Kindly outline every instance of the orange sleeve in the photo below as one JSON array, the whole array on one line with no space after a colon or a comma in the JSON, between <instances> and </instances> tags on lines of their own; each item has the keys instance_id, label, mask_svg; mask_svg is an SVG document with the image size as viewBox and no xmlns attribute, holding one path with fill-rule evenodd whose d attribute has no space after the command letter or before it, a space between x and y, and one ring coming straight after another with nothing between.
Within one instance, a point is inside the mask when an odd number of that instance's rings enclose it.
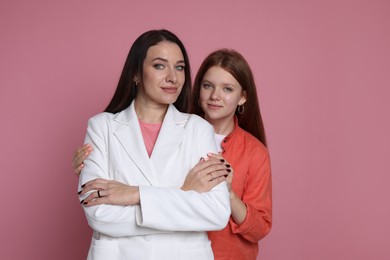
<instances>
[{"instance_id":1,"label":"orange sleeve","mask_svg":"<svg viewBox=\"0 0 390 260\"><path fill-rule=\"evenodd\" d=\"M247 162L249 164L247 176L247 182L246 182L242 200L247 208L247 212L246 217L242 223L238 226L231 218L229 222L232 232L240 235L247 240L251 242L256 243L270 232L272 224L272 189L271 176L270 161L268 151L262 147L259 149L253 149L250 158Z\"/></svg>"}]
</instances>

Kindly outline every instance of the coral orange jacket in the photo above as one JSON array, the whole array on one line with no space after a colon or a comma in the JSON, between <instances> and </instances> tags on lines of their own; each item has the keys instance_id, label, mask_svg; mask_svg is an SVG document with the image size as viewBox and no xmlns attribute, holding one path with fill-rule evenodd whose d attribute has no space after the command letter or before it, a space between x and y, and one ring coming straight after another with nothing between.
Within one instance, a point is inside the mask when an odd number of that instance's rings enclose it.
<instances>
[{"instance_id":1,"label":"coral orange jacket","mask_svg":"<svg viewBox=\"0 0 390 260\"><path fill-rule=\"evenodd\" d=\"M234 170L232 185L232 189L241 199L247 207L247 212L245 220L239 225L235 223L231 216L228 224L223 230L208 232L209 238L211 241L214 254L216 260L228 259L235 260L255 260L258 254L258 241L267 235L271 229L272 221L272 194L271 175L270 160L267 148L255 137L238 126L236 119L236 124L235 129L222 142L222 154L227 161L231 164Z\"/></svg>"}]
</instances>

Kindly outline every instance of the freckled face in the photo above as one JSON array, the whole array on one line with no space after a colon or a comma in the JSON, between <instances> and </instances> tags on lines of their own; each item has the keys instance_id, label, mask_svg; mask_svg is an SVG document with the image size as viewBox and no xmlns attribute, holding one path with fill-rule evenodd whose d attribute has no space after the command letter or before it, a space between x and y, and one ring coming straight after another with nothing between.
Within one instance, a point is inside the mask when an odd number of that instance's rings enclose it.
<instances>
[{"instance_id":1,"label":"freckled face","mask_svg":"<svg viewBox=\"0 0 390 260\"><path fill-rule=\"evenodd\" d=\"M174 43L163 41L149 48L143 64L143 70L142 83L139 87L139 91L137 95L137 99L150 104L165 105L174 103L177 99L183 87L185 80L185 73L184 69L185 67L184 58L179 46Z\"/></svg>"},{"instance_id":2,"label":"freckled face","mask_svg":"<svg viewBox=\"0 0 390 260\"><path fill-rule=\"evenodd\" d=\"M225 120L233 120L233 119L237 106L245 103L246 99L241 86L235 78L230 73L218 66L212 66L205 74L201 82L200 95L200 104L205 114L205 119L209 121L209 122Z\"/></svg>"}]
</instances>

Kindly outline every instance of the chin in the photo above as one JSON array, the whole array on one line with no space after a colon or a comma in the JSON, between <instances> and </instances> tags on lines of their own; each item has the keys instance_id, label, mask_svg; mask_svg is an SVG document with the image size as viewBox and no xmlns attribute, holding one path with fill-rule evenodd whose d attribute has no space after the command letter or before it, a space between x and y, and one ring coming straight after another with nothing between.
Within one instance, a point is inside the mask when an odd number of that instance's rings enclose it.
<instances>
[{"instance_id":1,"label":"chin","mask_svg":"<svg viewBox=\"0 0 390 260\"><path fill-rule=\"evenodd\" d=\"M209 120L207 121L211 120L213 121L221 119L222 117L218 115L208 113L205 117L205 119Z\"/></svg>"},{"instance_id":2,"label":"chin","mask_svg":"<svg viewBox=\"0 0 390 260\"><path fill-rule=\"evenodd\" d=\"M177 97L175 98L169 99L165 99L161 101L162 104L166 104L167 105L175 103L177 101Z\"/></svg>"}]
</instances>

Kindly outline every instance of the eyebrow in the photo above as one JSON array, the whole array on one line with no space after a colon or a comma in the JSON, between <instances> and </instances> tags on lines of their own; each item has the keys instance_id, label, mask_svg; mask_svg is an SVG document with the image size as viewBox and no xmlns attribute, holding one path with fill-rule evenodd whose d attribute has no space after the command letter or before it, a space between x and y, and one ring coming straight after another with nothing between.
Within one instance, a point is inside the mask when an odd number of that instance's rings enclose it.
<instances>
[{"instance_id":1,"label":"eyebrow","mask_svg":"<svg viewBox=\"0 0 390 260\"><path fill-rule=\"evenodd\" d=\"M236 88L237 86L235 84L231 83L221 82L223 83L220 85L226 86L224 87L229 86ZM204 80L202 80L201 83L206 83L210 84L214 86L214 84L210 81L206 79Z\"/></svg>"},{"instance_id":2,"label":"eyebrow","mask_svg":"<svg viewBox=\"0 0 390 260\"><path fill-rule=\"evenodd\" d=\"M151 61L159 61L168 62L168 60L160 57L157 57L155 58ZM185 63L184 60L180 60L176 62L176 64L179 63Z\"/></svg>"}]
</instances>

